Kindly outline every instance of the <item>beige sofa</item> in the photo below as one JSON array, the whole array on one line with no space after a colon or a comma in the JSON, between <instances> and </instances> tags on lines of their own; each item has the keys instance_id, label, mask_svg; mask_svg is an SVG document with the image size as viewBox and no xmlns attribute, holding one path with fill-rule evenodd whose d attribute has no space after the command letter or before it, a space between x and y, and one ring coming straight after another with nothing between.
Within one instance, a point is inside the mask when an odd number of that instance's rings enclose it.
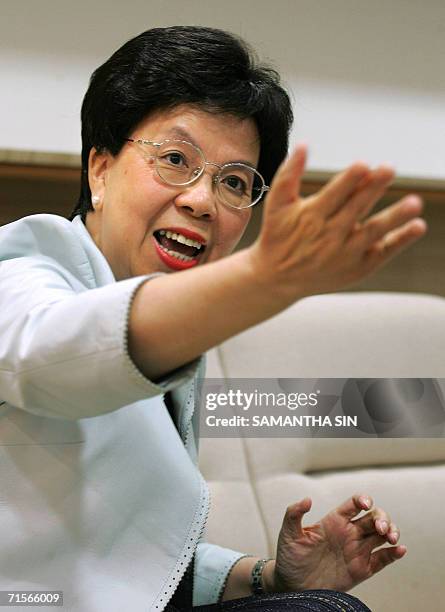
<instances>
[{"instance_id":1,"label":"beige sofa","mask_svg":"<svg viewBox=\"0 0 445 612\"><path fill-rule=\"evenodd\" d=\"M286 506L306 496L312 496L314 506L307 518L314 521L355 492L369 492L376 503L389 511L400 527L402 533L401 542L408 546L408 555L352 590L374 611L409 612L445 610L445 438L405 439L324 439L292 438L250 439L237 437L228 439L201 439L200 460L202 472L210 484L212 504L207 531L209 541L254 554L272 556ZM345 293L313 297L302 301L278 316L230 340L208 355L208 375L212 377L250 377L353 378L394 377L445 378L445 299L423 295L379 293Z\"/></svg>"}]
</instances>

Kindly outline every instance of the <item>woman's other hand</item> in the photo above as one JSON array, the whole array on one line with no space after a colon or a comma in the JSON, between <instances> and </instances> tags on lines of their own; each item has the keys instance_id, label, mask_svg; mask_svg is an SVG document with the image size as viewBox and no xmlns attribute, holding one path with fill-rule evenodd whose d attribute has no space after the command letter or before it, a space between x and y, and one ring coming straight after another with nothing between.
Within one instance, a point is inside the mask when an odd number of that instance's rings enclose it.
<instances>
[{"instance_id":1,"label":"woman's other hand","mask_svg":"<svg viewBox=\"0 0 445 612\"><path fill-rule=\"evenodd\" d=\"M266 200L261 231L257 240L250 248L252 263L257 272L269 287L274 287L280 291L283 298L291 303L300 297L337 290L360 280L380 267L425 233L427 224L418 217L422 211L422 202L418 196L410 195L380 212L368 216L377 202L385 193L394 177L393 169L385 165L372 170L364 162L356 162L344 171L338 174L316 194L306 198L299 197L300 185L306 161L306 146L300 145L278 171Z\"/></svg>"},{"instance_id":2,"label":"woman's other hand","mask_svg":"<svg viewBox=\"0 0 445 612\"><path fill-rule=\"evenodd\" d=\"M366 495L354 495L318 522L306 527L302 527L302 520L305 513L309 512L312 502L308 497L292 505L287 508L278 540L275 567L270 564L269 572L265 577L268 591L280 592L322 588L347 591L393 562L403 557L406 552L406 547L397 545L400 534L398 527L392 522L388 514L380 508L372 508L372 499ZM359 518L355 518L364 510L368 512ZM374 550L388 543L393 545Z\"/></svg>"}]
</instances>

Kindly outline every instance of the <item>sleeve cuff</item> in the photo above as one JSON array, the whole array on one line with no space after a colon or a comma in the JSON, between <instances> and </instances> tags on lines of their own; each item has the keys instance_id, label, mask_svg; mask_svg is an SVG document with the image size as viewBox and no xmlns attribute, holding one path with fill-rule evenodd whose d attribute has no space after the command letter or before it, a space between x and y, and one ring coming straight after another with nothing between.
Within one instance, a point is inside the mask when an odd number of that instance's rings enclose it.
<instances>
[{"instance_id":1,"label":"sleeve cuff","mask_svg":"<svg viewBox=\"0 0 445 612\"><path fill-rule=\"evenodd\" d=\"M249 555L208 543L200 543L197 547L195 562L194 575L193 606L205 605L217 603L221 600L229 574L236 562Z\"/></svg>"}]
</instances>

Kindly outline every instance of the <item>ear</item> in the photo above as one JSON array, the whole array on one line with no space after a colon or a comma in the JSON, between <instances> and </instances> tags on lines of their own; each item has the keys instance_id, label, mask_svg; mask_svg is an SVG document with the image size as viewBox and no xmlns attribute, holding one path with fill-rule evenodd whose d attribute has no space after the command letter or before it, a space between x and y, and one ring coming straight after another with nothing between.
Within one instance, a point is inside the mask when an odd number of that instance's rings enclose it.
<instances>
[{"instance_id":1,"label":"ear","mask_svg":"<svg viewBox=\"0 0 445 612\"><path fill-rule=\"evenodd\" d=\"M94 146L90 151L88 169L88 174L89 184L92 196L96 198L96 203L93 203L95 211L102 209L105 193L107 171L112 161L112 156L106 151L99 152Z\"/></svg>"}]
</instances>

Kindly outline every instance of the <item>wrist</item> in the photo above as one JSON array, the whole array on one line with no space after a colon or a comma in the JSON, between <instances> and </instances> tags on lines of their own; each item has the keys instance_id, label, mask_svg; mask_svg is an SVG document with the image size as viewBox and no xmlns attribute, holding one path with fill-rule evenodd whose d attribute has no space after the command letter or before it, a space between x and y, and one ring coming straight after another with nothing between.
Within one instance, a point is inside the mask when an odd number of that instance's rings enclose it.
<instances>
[{"instance_id":1,"label":"wrist","mask_svg":"<svg viewBox=\"0 0 445 612\"><path fill-rule=\"evenodd\" d=\"M257 291L258 299L263 300L267 303L270 301L274 310L278 313L287 308L300 299L310 294L295 278L295 274L291 275L287 270L280 270L279 267L272 267L266 264L259 254L259 247L256 242L249 247L239 252L244 254L246 258L246 269L250 275L251 280L250 285L254 291Z\"/></svg>"},{"instance_id":2,"label":"wrist","mask_svg":"<svg viewBox=\"0 0 445 612\"><path fill-rule=\"evenodd\" d=\"M274 593L279 591L276 587L275 572L275 567L276 563L275 559L270 559L264 567L262 575L262 580L263 588L265 593Z\"/></svg>"},{"instance_id":3,"label":"wrist","mask_svg":"<svg viewBox=\"0 0 445 612\"><path fill-rule=\"evenodd\" d=\"M274 583L274 572L275 560L268 558L259 558L252 567L250 585L253 596L254 595L260 596L264 594L275 592Z\"/></svg>"}]
</instances>

